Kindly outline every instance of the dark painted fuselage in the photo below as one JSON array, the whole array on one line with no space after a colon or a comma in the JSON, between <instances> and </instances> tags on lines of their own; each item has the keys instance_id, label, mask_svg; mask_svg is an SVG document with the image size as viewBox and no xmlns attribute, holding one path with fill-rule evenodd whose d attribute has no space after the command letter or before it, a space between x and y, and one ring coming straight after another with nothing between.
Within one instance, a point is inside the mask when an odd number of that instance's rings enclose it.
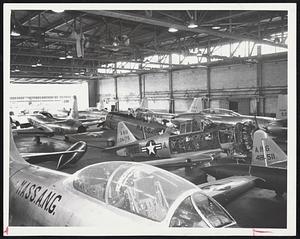
<instances>
[{"instance_id":1,"label":"dark painted fuselage","mask_svg":"<svg viewBox=\"0 0 300 239\"><path fill-rule=\"evenodd\" d=\"M33 127L37 128L48 129L48 130L53 132L56 134L63 135L68 134L81 133L86 131L86 128L78 121L71 119L61 119L53 118L40 114L35 114L37 115L32 115L28 117L28 120Z\"/></svg>"}]
</instances>

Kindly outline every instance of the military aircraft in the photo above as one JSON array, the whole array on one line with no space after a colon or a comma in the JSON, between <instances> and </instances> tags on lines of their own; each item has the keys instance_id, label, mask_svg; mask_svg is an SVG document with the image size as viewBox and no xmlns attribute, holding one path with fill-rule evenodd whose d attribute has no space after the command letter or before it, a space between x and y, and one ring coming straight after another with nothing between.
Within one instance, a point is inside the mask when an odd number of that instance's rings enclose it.
<instances>
[{"instance_id":1,"label":"military aircraft","mask_svg":"<svg viewBox=\"0 0 300 239\"><path fill-rule=\"evenodd\" d=\"M36 137L54 135L52 134L58 135L62 135L78 133L86 132L88 126L96 125L103 121L100 119L94 120L96 119L88 119L80 120L78 114L77 98L74 95L73 107L70 114L67 118L56 118L52 116L49 112L40 112L37 114L32 114L27 116L29 122L35 129L28 128L24 129L18 129L14 131L20 135L35 135ZM38 143L40 138L37 138Z\"/></svg>"},{"instance_id":2,"label":"military aircraft","mask_svg":"<svg viewBox=\"0 0 300 239\"><path fill-rule=\"evenodd\" d=\"M220 124L221 123L230 125L234 125L237 123L243 123L249 121L255 121L258 125L258 127L263 127L272 122L276 120L276 118L258 116L242 115L231 110L224 109L218 108L209 108L201 111L201 114L211 120L212 122Z\"/></svg>"},{"instance_id":3,"label":"military aircraft","mask_svg":"<svg viewBox=\"0 0 300 239\"><path fill-rule=\"evenodd\" d=\"M196 185L176 175L153 166L134 162L118 161L104 162L88 166L78 171L72 175L30 164L23 159L18 151L11 135L10 149L9 206L9 226L82 226L97 227L100 231L109 228L113 225L125 225L129 228L146 227L151 229L181 227L209 227L213 228L230 227L237 227L237 223L227 211L214 199L205 193ZM244 191L240 178L238 184L233 183L233 179L223 180L220 184L216 180L211 187L216 189L211 191L206 183L204 190L217 198L222 198L221 195L227 195L230 202L230 192ZM244 176L243 184L248 188L253 178ZM222 189L221 184L225 185Z\"/></svg>"},{"instance_id":4,"label":"military aircraft","mask_svg":"<svg viewBox=\"0 0 300 239\"><path fill-rule=\"evenodd\" d=\"M202 110L203 98L194 98L194 99L190 107L187 112L176 114L171 113L155 112L153 111L148 109L148 105L149 104L145 104L147 107L140 107L134 110L133 115L135 118L139 119L143 119L149 122L150 121L155 121L168 126L173 124L172 123L172 119L176 117L184 116L185 115L196 114L200 112ZM146 98L143 99L147 102Z\"/></svg>"},{"instance_id":5,"label":"military aircraft","mask_svg":"<svg viewBox=\"0 0 300 239\"><path fill-rule=\"evenodd\" d=\"M200 132L201 131L186 134L174 135L166 133L148 138L139 140L133 135L124 122L119 122L117 132L117 141L116 146L106 148L105 151L114 151L120 156L141 157L145 157L151 160L151 164L157 166L163 164L170 164L180 162L184 162L188 159L201 162L210 161L213 155L221 152L222 151L218 136L218 131Z\"/></svg>"},{"instance_id":6,"label":"military aircraft","mask_svg":"<svg viewBox=\"0 0 300 239\"><path fill-rule=\"evenodd\" d=\"M250 175L262 179L262 180L257 186L268 189L274 190L279 196L286 192L287 188L287 156L265 131L258 129L254 134L253 140L253 144L251 162L240 162L238 161L234 162L226 160L227 161L218 161L216 160L207 164L201 169L217 179L226 178L231 176L242 175ZM206 166L210 164L210 166Z\"/></svg>"}]
</instances>

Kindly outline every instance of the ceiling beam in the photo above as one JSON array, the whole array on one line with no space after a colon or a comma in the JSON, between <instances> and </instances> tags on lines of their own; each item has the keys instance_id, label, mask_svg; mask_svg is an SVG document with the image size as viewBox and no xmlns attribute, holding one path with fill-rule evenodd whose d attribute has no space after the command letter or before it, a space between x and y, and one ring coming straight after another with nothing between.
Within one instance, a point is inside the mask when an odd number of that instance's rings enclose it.
<instances>
[{"instance_id":1,"label":"ceiling beam","mask_svg":"<svg viewBox=\"0 0 300 239\"><path fill-rule=\"evenodd\" d=\"M259 44L263 44L280 47L287 48L286 44L275 43L271 41L263 40L256 38L252 37L248 37L241 35L226 32L222 32L215 30L211 30L203 27L193 28L189 28L184 25L160 20L126 12L124 11L107 11L101 10L97 11L93 10L83 11L90 14L91 14L122 19L125 20L137 22L141 22L147 24L159 26L168 28L171 27L177 28L179 30L184 31L188 31L198 33L204 33L222 38L227 38L239 41L252 41Z\"/></svg>"}]
</instances>

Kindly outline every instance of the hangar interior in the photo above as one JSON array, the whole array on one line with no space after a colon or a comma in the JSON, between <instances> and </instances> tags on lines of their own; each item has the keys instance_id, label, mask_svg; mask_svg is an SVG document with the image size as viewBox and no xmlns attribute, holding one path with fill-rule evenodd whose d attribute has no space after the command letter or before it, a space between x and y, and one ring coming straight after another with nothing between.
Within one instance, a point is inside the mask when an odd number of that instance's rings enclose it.
<instances>
[{"instance_id":1,"label":"hangar interior","mask_svg":"<svg viewBox=\"0 0 300 239\"><path fill-rule=\"evenodd\" d=\"M178 114L188 111L195 97L204 99L200 109L219 108L231 110L245 116L262 116L278 118L278 106L283 105L287 109L287 102L281 102L281 95L286 96L288 87L288 44L288 11L240 10L66 10L62 11L46 9L44 10L12 10L10 21L11 30L10 43L10 86L12 90L10 105L14 115L29 112L27 108L34 103L36 110L71 108L73 95L77 96L79 110L92 109L105 109L109 112L126 112L131 108L138 108L143 98L148 100L148 109L156 112ZM245 227L286 228L286 194L279 200L275 199L278 193L267 189L255 189L227 207L240 226ZM94 143L97 137L110 139L111 135L104 131L99 132L99 124L90 131L95 133L86 153L79 162L61 170L66 173L73 173L85 167L99 162L121 160L103 149L110 145L110 140ZM29 153L62 151L71 146L73 142L65 142L66 134L43 139L35 144L29 136L19 136L15 138L16 144L21 153ZM153 147L153 155L164 146L149 140L141 150ZM55 170L59 164L40 160L38 165ZM175 170L180 175L188 171L186 166L185 171ZM198 173L196 166L192 171ZM274 218L274 211L278 212Z\"/></svg>"},{"instance_id":2,"label":"hangar interior","mask_svg":"<svg viewBox=\"0 0 300 239\"><path fill-rule=\"evenodd\" d=\"M277 94L287 94L287 12L281 11L170 11L66 11L59 13L50 10L38 11L20 11L12 11L11 17L12 29L16 29L20 36L11 36L11 83L26 84L74 84L84 81L88 82L89 107L95 107L98 102L118 102L117 109L124 110L137 104L142 97L148 97L150 109L172 112L181 112L187 110L194 97L208 97L209 107L226 108L244 114L256 114L276 117Z\"/></svg>"}]
</instances>

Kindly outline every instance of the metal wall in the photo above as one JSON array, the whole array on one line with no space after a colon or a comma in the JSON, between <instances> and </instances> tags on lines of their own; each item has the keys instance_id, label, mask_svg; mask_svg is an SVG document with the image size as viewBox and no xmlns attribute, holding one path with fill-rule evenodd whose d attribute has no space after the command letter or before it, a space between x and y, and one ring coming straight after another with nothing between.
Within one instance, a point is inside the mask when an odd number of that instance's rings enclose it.
<instances>
[{"instance_id":1,"label":"metal wall","mask_svg":"<svg viewBox=\"0 0 300 239\"><path fill-rule=\"evenodd\" d=\"M173 91L175 102L175 112L182 112L188 109L194 97L200 97L205 96L210 93L210 107L229 108L229 101L239 101L239 109L240 113L246 113L255 114L256 110L256 101L258 97L259 84L258 83L258 70L257 63L248 63L246 64L240 64L221 66L212 66L208 72L206 68L198 68L186 70L180 70L172 71ZM280 59L278 60L266 60L262 63L262 82L261 95L263 99L263 110L264 114L271 114L276 113L277 103L277 95L286 93L287 87L287 60ZM169 110L170 96L170 72L163 73L147 74L143 75L142 94L148 98L149 108L154 110L158 110L167 112ZM120 104L120 110L127 110L128 107L134 107L138 101L139 97L139 81L137 75L118 79L118 92ZM115 97L115 89L114 79L106 79L100 81L99 87L101 97ZM207 84L209 76L210 80L210 92L207 92L209 88Z\"/></svg>"}]
</instances>

